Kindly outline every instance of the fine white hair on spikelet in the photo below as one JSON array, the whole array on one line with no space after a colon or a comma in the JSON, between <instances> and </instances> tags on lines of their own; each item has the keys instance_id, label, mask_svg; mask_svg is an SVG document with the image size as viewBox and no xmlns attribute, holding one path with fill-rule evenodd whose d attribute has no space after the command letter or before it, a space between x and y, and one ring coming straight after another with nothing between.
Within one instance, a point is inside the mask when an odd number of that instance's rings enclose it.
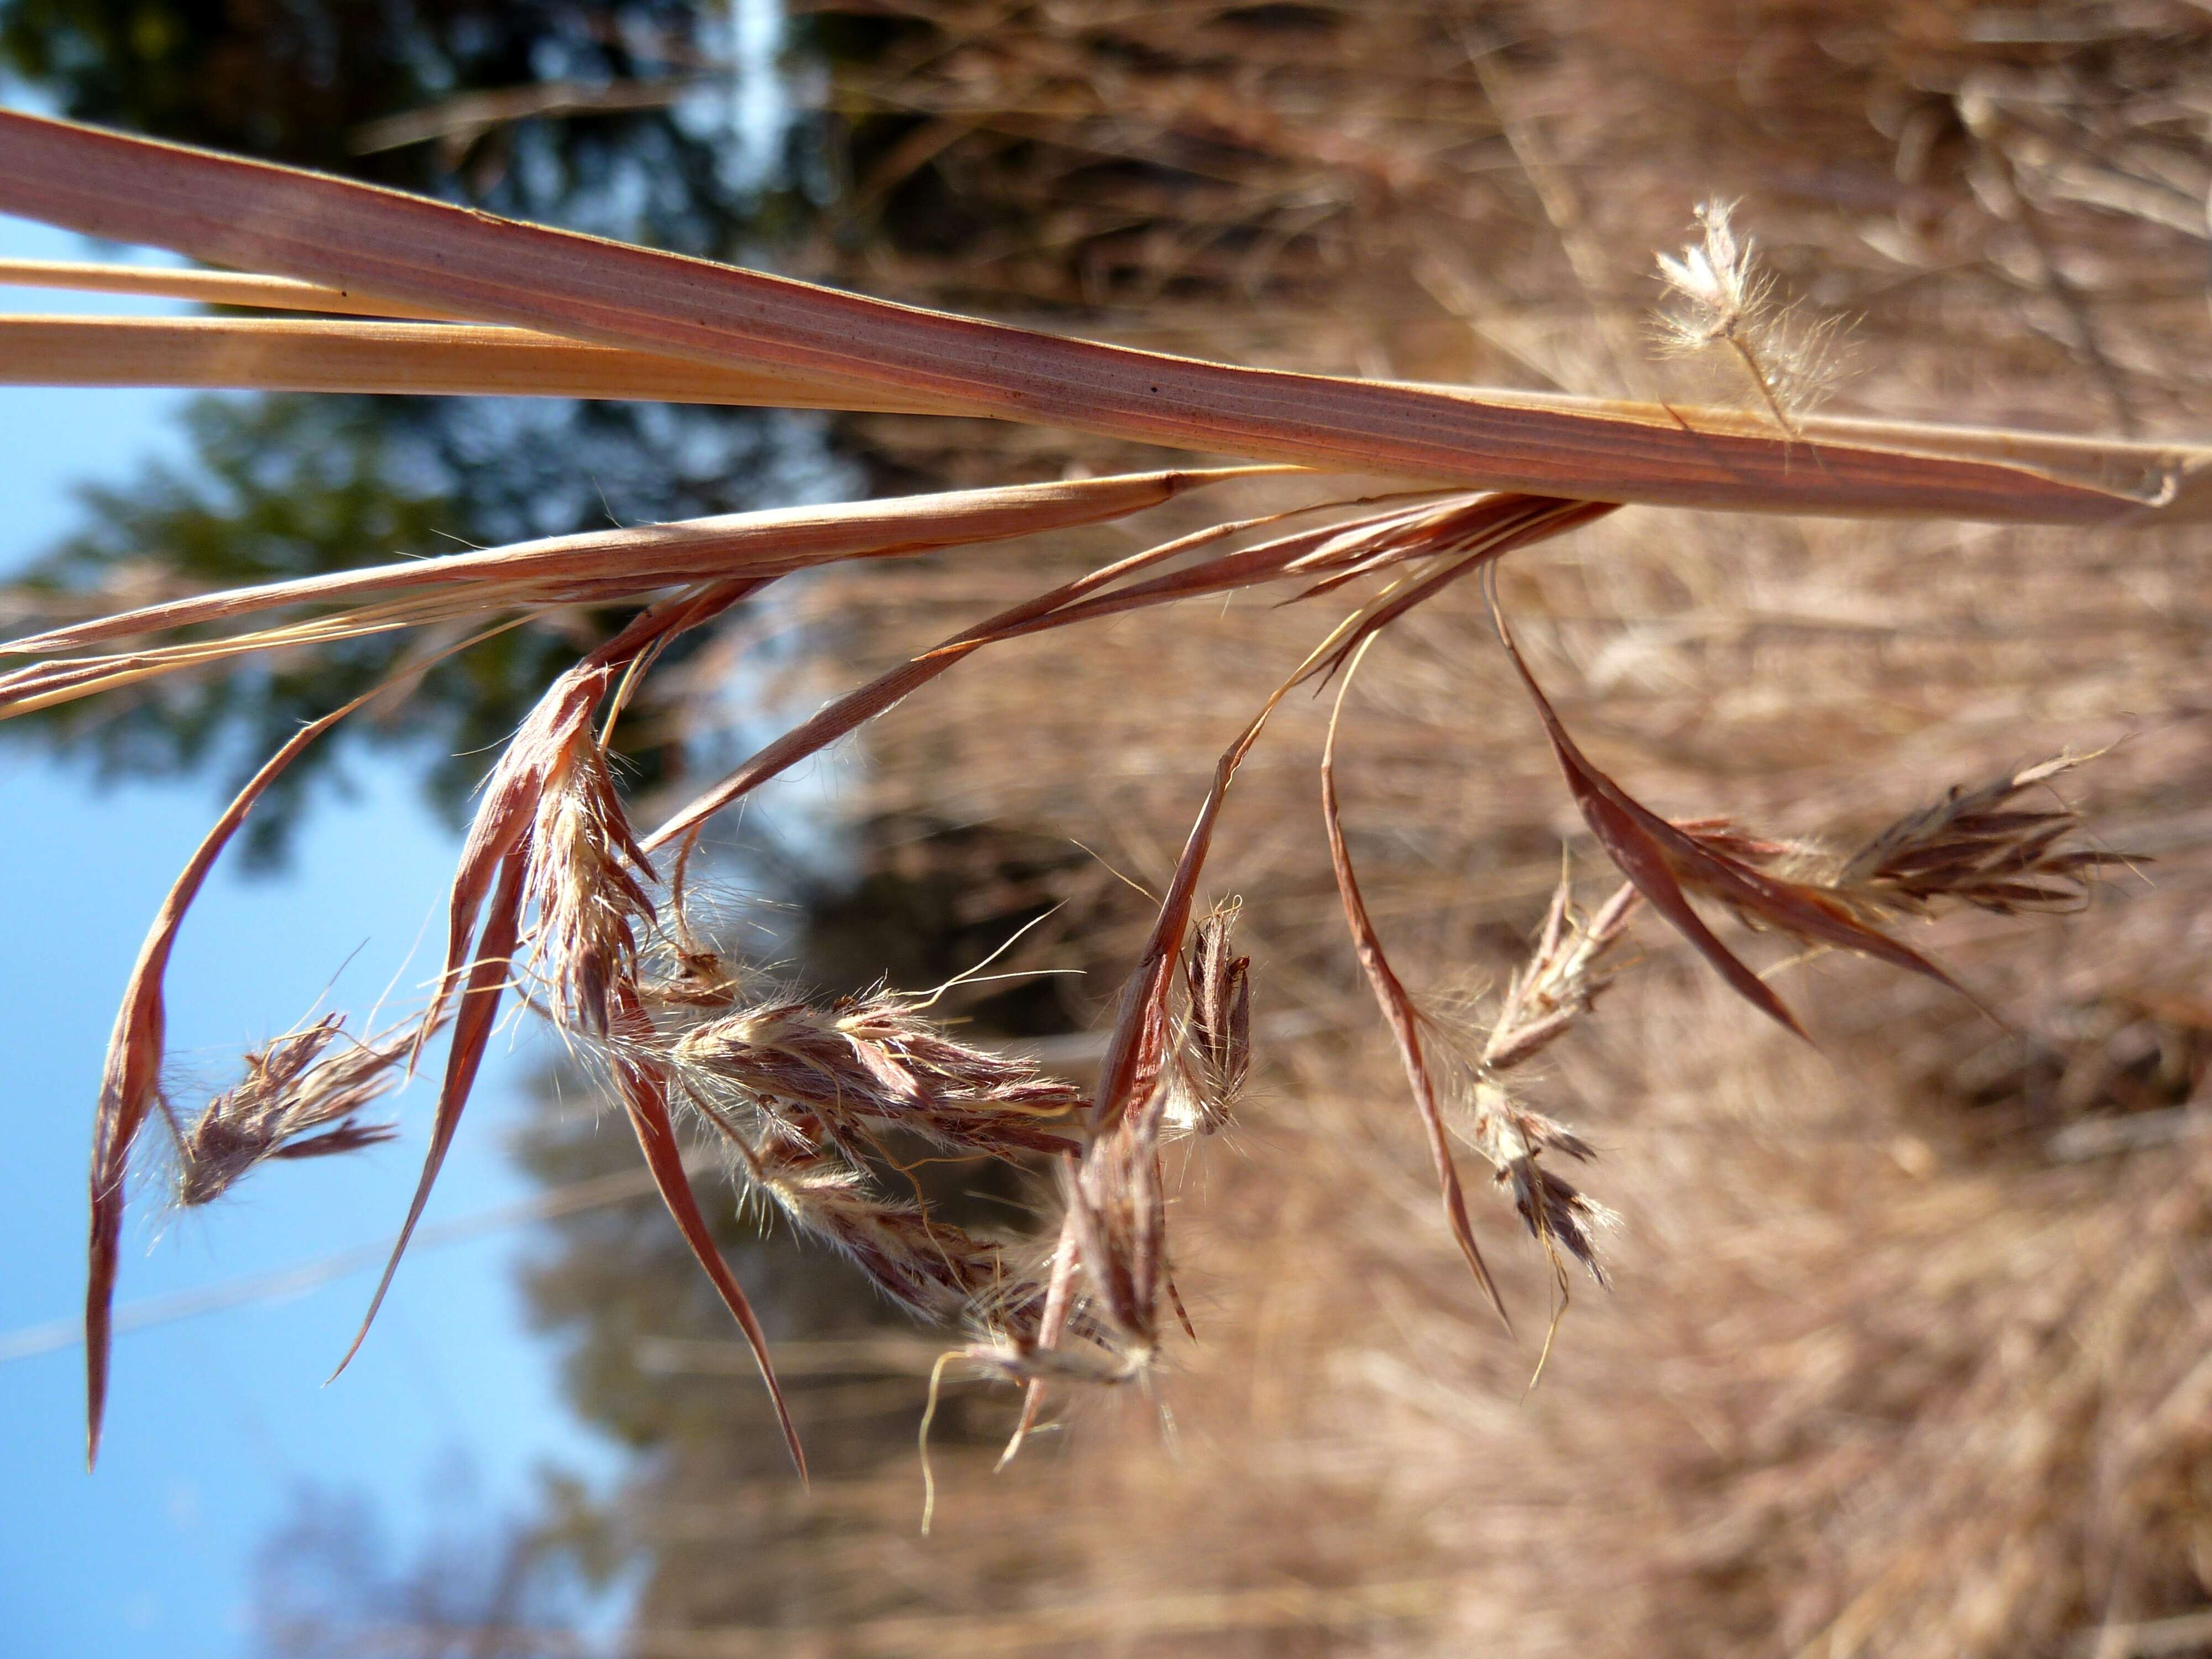
<instances>
[{"instance_id":1,"label":"fine white hair on spikelet","mask_svg":"<svg viewBox=\"0 0 2212 1659\"><path fill-rule=\"evenodd\" d=\"M1793 412L1817 403L1832 385L1842 368L1839 330L1833 321L1808 319L1798 304L1777 304L1773 276L1760 264L1753 240L1738 236L1732 224L1735 204L1709 201L1692 210L1699 238L1685 247L1679 258L1661 252L1655 258L1668 297L1653 320L1653 336L1662 356L1690 357L1723 350L1737 363L1778 424L1792 435L1800 435Z\"/></svg>"}]
</instances>

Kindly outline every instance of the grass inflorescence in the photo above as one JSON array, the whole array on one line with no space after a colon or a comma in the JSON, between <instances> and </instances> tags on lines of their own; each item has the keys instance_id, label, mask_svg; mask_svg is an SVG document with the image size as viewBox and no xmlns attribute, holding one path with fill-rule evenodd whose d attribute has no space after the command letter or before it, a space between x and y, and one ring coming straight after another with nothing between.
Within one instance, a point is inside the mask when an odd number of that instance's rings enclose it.
<instances>
[{"instance_id":1,"label":"grass inflorescence","mask_svg":"<svg viewBox=\"0 0 2212 1659\"><path fill-rule=\"evenodd\" d=\"M1817 950L1856 953L1956 991L1952 974L1887 927L1955 904L2001 912L2069 905L2114 854L2081 845L2071 811L2021 799L2070 760L1955 793L1841 858L1652 810L1588 756L1539 682L1493 584L1501 561L1606 521L1626 502L1848 515L2145 523L2202 510L2184 484L2197 450L1816 419L1803 405L1820 376L1823 331L1783 310L1725 208L1703 209L1698 244L1662 261L1673 347L1729 353L1754 391L1753 415L1276 374L1049 337L481 217L326 179L9 114L0 121L0 206L266 273L290 301L389 295L387 315L455 317L497 337L453 337L446 389L522 331L565 374L664 375L673 360L756 379L682 395L1057 422L1111 437L1253 456L1249 465L1105 476L613 532L200 595L65 621L0 647L27 662L0 678L0 717L368 632L430 629L473 640L578 603L628 607L631 619L552 683L491 769L452 885L443 967L411 1030L325 1054L340 1033L328 1019L250 1056L247 1080L176 1132L183 1202L212 1200L258 1161L348 1151L382 1138L353 1115L449 1024L430 1147L406 1224L362 1328L374 1317L459 1125L500 1011L510 998L551 1021L628 1122L672 1217L751 1346L801 1473L805 1456L746 1291L716 1249L684 1157L687 1138L716 1146L737 1190L845 1255L893 1304L951 1334L970 1369L1029 1390L1017 1445L1051 1389L1146 1376L1191 1323L1176 1281L1166 1145L1196 1157L1237 1121L1267 1049L1236 900L1205 905L1208 860L1242 768L1293 691L1338 693L1320 760L1322 826L1352 950L1392 1036L1425 1134L1449 1236L1501 1320L1508 1303L1479 1245L1456 1162L1471 1149L1552 1266L1563 1306L1570 1261L1604 1282L1598 1239L1613 1217L1564 1172L1594 1158L1594 1144L1535 1108L1534 1062L1594 1012L1640 920L1663 921L1749 1006L1802 1037L1808 1026L1699 912L1700 901ZM1334 617L1221 750L1126 981L1092 1087L966 1038L932 1016L931 997L890 988L824 1000L723 957L679 878L705 822L982 651L1119 616L1164 629L1164 606L1249 588ZM1434 1018L1394 967L1357 872L1335 769L1344 695L1370 648L1472 577L1486 587L1497 636L1589 834L1626 883L1586 913L1564 883L1480 1038ZM605 735L668 648L800 571L1116 522L1191 493L1260 481L1305 496L1167 538L997 611L842 694L653 828L633 821ZM382 686L288 743L225 814L163 908L118 1023L96 1122L88 1332L90 1446L98 1447L125 1180L138 1131L159 1108L167 953L207 869L276 775L335 722ZM910 1176L915 1151L1043 1177L1053 1236L989 1237L937 1216ZM1331 480L1353 471L1392 481L1381 489Z\"/></svg>"}]
</instances>

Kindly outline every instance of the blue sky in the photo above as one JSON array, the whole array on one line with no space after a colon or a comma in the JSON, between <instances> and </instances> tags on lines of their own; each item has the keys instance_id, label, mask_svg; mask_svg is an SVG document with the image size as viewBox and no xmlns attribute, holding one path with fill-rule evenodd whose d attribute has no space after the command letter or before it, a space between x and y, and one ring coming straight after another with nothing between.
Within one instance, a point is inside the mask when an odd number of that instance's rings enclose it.
<instances>
[{"instance_id":1,"label":"blue sky","mask_svg":"<svg viewBox=\"0 0 2212 1659\"><path fill-rule=\"evenodd\" d=\"M10 1653L174 1659L247 1651L252 1559L301 1482L367 1493L402 1541L451 1497L455 1469L466 1468L488 1506L519 1505L542 1464L605 1478L617 1455L568 1413L558 1398L553 1351L526 1330L512 1272L528 1240L509 1231L410 1255L362 1355L337 1383L322 1386L359 1317L372 1282L361 1272L307 1292L122 1334L101 1467L88 1477L82 1463L82 1352L74 1347L0 1362L6 1500L0 1503L0 1602ZM77 1313L82 1294L85 1164L101 1054L130 964L161 896L222 803L210 781L95 790L82 772L0 747L0 909L11 947L0 970L0 1109L9 1129L10 1203L0 1208L0 1342ZM353 953L325 1006L361 1011L399 973L412 986L431 965L424 924L440 902L458 848L398 767L354 764L356 796L313 808L289 871L250 881L220 866L184 929L169 980L171 1053L185 1075L217 1088L234 1077L239 1054L299 1021ZM423 1146L429 1091L418 1085L398 1101L403 1141L364 1155L264 1170L212 1212L167 1222L142 1198L126 1227L122 1304L231 1280L388 1237L405 1209ZM73 482L125 477L149 452L178 447L170 419L183 393L0 388L0 570L15 568L77 521ZM532 1188L502 1152L532 1058L499 1042L431 1205L432 1224L528 1196ZM0 258L88 258L76 238L0 216ZM160 310L107 297L0 289L0 309L16 312Z\"/></svg>"}]
</instances>

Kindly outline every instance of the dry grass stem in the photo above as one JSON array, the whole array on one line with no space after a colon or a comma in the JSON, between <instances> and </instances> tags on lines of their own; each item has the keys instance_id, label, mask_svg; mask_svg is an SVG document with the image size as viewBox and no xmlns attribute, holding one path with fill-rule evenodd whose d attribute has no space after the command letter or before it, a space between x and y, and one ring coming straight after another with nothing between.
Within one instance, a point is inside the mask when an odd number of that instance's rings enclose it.
<instances>
[{"instance_id":1,"label":"dry grass stem","mask_svg":"<svg viewBox=\"0 0 2212 1659\"><path fill-rule=\"evenodd\" d=\"M2049 522L2106 522L2193 504L2176 470L2149 499L2132 499L2013 465L1838 443L1822 447L1820 467L1804 465L1799 444L1718 422L1692 428L1664 412L1600 414L1406 386L1244 369L1029 332L511 222L329 178L7 112L0 116L0 209L118 241L165 246L208 263L381 295L483 322L514 324L583 341L747 370L766 363L863 406L887 386L943 413L1045 422L1125 439L1337 470L1358 470L1488 488L1683 506L1876 515L1909 514Z\"/></svg>"},{"instance_id":2,"label":"dry grass stem","mask_svg":"<svg viewBox=\"0 0 2212 1659\"><path fill-rule=\"evenodd\" d=\"M1463 1265L1503 1320L1507 1298L1476 1240L1457 1155L1479 1156L1539 1247L1564 1310L1572 1267L1607 1282L1598 1241L1614 1218L1565 1176L1606 1136L1601 1098L1590 1139L1535 1106L1621 1051L1611 1020L1583 1034L1647 904L1743 1000L1802 1037L1794 1012L1706 923L1699 900L1817 948L1850 952L1956 993L1951 975L1884 927L1950 911L2069 911L2122 855L2087 845L2075 812L2031 794L2079 763L2073 754L1949 793L1846 853L1652 811L1583 753L1507 624L1496 573L1505 556L1587 531L1588 559L1515 568L1563 661L1579 663L1592 622L1633 616L1673 656L1623 625L1589 664L1589 682L1647 686L1770 641L1907 634L1889 604L1864 611L1844 532L1815 525L1758 617L1697 558L1638 552L1620 507L2142 529L2212 512L2212 447L1814 415L1833 338L1786 307L1724 206L1703 207L1693 246L1660 258L1667 349L1727 360L1757 407L1720 410L1291 372L1048 334L498 219L337 179L0 112L0 209L241 273L0 262L0 283L162 295L330 318L0 319L0 381L656 399L867 412L910 435L933 416L986 417L1080 434L1111 466L922 495L731 515L410 560L210 593L143 586L95 616L90 593L22 612L52 624L1 646L0 718L380 632L495 630L578 606L627 612L617 630L551 681L490 768L453 878L441 970L420 1020L359 1043L333 1015L277 1037L188 1124L162 1097L163 977L178 927L216 854L283 767L365 696L285 744L217 823L155 921L118 1018L95 1119L87 1308L88 1454L101 1432L124 1193L134 1139L156 1111L174 1128L179 1203L209 1204L260 1164L346 1152L389 1136L359 1115L450 1028L427 1150L405 1221L346 1361L375 1319L455 1137L507 994L548 1020L629 1123L668 1214L748 1344L795 1467L805 1455L762 1326L693 1187L700 1144L719 1154L733 1197L835 1250L905 1315L954 1334L948 1365L1026 1390L1011 1457L1053 1389L1151 1380L1186 1312L1175 1280L1173 1158L1197 1165L1281 1073L1320 1063L1275 1036L1352 982L1268 902L1206 902L1217 844L1267 848L1285 787L1250 757L1301 721L1291 693L1338 684L1318 744L1322 840L1351 945L1415 1103L1451 1246L1390 1242L1356 1268L1357 1292L1395 1316L1450 1301L1405 1263ZM1127 972L1089 1088L955 1029L932 992L813 995L725 952L684 866L708 819L920 693L984 715L936 740L963 761L907 789L918 823L1039 794L1016 738L1117 750L1133 699L1103 664L1127 653L1188 712L1239 687L1244 662L1289 663L1260 605L1167 607L1271 590L1285 604L1338 606L1332 625L1218 750L1186 718L1137 792L1188 829L1151 847L1143 812L1115 818L1160 894L1146 913L1065 927L1047 948ZM839 694L642 833L607 748L623 709L674 642L712 628L722 665L758 635L731 624L773 586L794 608L846 606ZM1585 912L1563 876L1486 1025L1463 1034L1407 989L1423 933L1476 884L1512 893L1516 939L1544 890L1556 828L1519 805L1534 776L1481 730L1516 686L1528 697L1583 820L1626 883ZM1376 724L1372 811L1428 861L1410 884L1346 832L1338 778L1348 687L1386 630L1410 667L1391 695L1446 712ZM941 1214L924 1163L1024 1182L1060 1210L998 1237ZM1362 1073L1328 1074L1313 1139L1340 1180L1377 1146ZM1687 714L1662 696L1621 723L1658 757L1728 733L1740 676ZM1546 159L1540 203L1598 307L1595 230ZM1771 748L1873 724L1863 687L1822 688ZM2033 146L1993 114L1970 136L2003 149L2016 228L2034 228ZM1340 1216L1328 1192L1273 1235L1313 1252ZM1504 656L1468 679L1477 574ZM2198 1223L2171 1196L2135 1218L2143 1239L2179 1239ZM1159 509L1114 556L1060 540ZM1140 444L1249 459L1228 466L1150 471ZM1031 689L1009 713L985 669L939 682L984 651ZM1931 560L1914 540L1908 580L1936 589L1980 544ZM1839 1652L1881 1620L1869 1602L1829 1610ZM998 568L922 556L1028 541ZM1283 128L1213 112L1220 129L1279 145ZM1284 1261L1278 1291L1295 1301L1311 1263ZM1430 1410L1439 1390L1408 1369L1401 1392ZM1254 959L1267 963L1270 1009L1255 1022ZM1219 488L1237 505L1201 514L1188 497ZM1729 1201L1759 1214L1764 1193L1739 1180ZM1261 1377L1253 1409L1295 1415ZM1909 733L1949 714L1891 710ZM2130 1280L2126 1317L2161 1304ZM1388 191L1415 177L1368 158Z\"/></svg>"}]
</instances>

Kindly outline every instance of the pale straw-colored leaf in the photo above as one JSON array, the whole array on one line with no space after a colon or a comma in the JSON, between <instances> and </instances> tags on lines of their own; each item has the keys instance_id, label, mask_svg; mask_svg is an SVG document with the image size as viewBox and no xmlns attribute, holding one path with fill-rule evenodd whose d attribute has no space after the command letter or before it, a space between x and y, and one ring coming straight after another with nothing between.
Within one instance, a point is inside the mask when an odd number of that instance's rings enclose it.
<instances>
[{"instance_id":1,"label":"pale straw-colored leaf","mask_svg":"<svg viewBox=\"0 0 2212 1659\"><path fill-rule=\"evenodd\" d=\"M825 390L803 377L768 370L689 362L675 358L581 343L527 329L477 325L290 318L140 318L26 315L0 319L0 385L176 387L293 392L525 396L781 408L854 408L853 394ZM930 414L932 404L886 393L866 404L872 412Z\"/></svg>"}]
</instances>

